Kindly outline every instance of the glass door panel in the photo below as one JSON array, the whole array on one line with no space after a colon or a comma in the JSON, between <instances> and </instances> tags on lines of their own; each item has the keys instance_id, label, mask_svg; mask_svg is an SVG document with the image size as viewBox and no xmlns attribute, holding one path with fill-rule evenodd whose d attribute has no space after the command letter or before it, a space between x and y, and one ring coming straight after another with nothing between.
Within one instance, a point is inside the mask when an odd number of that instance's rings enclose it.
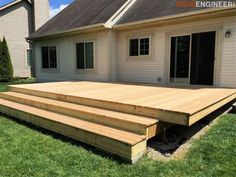
<instances>
[{"instance_id":1,"label":"glass door panel","mask_svg":"<svg viewBox=\"0 0 236 177\"><path fill-rule=\"evenodd\" d=\"M171 40L171 51L170 70L170 82L177 83L189 83L190 77L189 78L190 58L190 35L185 35L187 36L182 36L172 37Z\"/></svg>"}]
</instances>

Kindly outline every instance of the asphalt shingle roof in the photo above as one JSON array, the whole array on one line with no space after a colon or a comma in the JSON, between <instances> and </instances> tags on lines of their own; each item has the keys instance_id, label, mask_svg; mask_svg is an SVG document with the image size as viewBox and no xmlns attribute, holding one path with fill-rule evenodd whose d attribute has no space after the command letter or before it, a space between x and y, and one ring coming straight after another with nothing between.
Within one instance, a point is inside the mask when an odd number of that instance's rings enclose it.
<instances>
[{"instance_id":1,"label":"asphalt shingle roof","mask_svg":"<svg viewBox=\"0 0 236 177\"><path fill-rule=\"evenodd\" d=\"M127 0L76 0L57 15L35 32L30 35L29 38L34 38L38 37L57 33L69 30L76 28L92 25L102 23L104 23L110 19L115 13Z\"/></svg>"},{"instance_id":2,"label":"asphalt shingle roof","mask_svg":"<svg viewBox=\"0 0 236 177\"><path fill-rule=\"evenodd\" d=\"M201 8L181 7L177 7L176 4L177 0L137 0L136 2L125 14L118 22L117 24L122 24L126 23L139 21L148 19L161 17L165 16L178 14L181 13L188 12L196 10L201 10Z\"/></svg>"},{"instance_id":3,"label":"asphalt shingle roof","mask_svg":"<svg viewBox=\"0 0 236 177\"><path fill-rule=\"evenodd\" d=\"M74 2L53 18L50 20L38 30L32 34L31 34L29 38L35 38L54 34L63 32L68 30L72 30L81 27L103 23L107 22L111 18L127 0L75 0ZM137 0L123 16L119 20L116 24L125 24L131 22L135 22L155 18L166 16L179 14L181 13L195 11L203 9L204 8L188 7L177 7L176 4L177 0ZM230 0L235 2L236 0Z\"/></svg>"}]
</instances>

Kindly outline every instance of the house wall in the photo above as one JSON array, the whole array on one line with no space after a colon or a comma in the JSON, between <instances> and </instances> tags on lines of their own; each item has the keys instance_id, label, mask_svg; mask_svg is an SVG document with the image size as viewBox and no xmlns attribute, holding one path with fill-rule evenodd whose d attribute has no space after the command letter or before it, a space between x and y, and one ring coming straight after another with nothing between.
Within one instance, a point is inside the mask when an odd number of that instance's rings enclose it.
<instances>
[{"instance_id":1,"label":"house wall","mask_svg":"<svg viewBox=\"0 0 236 177\"><path fill-rule=\"evenodd\" d=\"M110 40L109 36L109 32L100 32L96 33L76 35L58 38L57 39L41 41L35 42L34 48L34 52L36 65L36 77L39 82L52 81L75 80L81 80L104 81L110 81L110 67L109 62L110 64L109 40ZM94 56L95 56L95 70L76 70L76 42L83 42L85 41L94 41L95 46L94 50L95 50ZM56 45L57 49L58 69L54 70L42 70L41 47L43 46L47 46L49 45Z\"/></svg>"},{"instance_id":2,"label":"house wall","mask_svg":"<svg viewBox=\"0 0 236 177\"><path fill-rule=\"evenodd\" d=\"M224 30L223 36L225 32L230 29L231 31L231 36L228 38L223 38L221 58L220 73L220 84L221 86L232 87L236 87L236 16L235 19L231 21L225 22L224 23L223 32Z\"/></svg>"},{"instance_id":3,"label":"house wall","mask_svg":"<svg viewBox=\"0 0 236 177\"><path fill-rule=\"evenodd\" d=\"M215 68L214 85L224 87L236 87L236 26L235 22L236 18L235 16L233 17L222 18L189 23L179 25L175 25L162 27L152 27L144 29L137 29L126 31L122 31L118 33L118 53L117 57L118 63L117 69L118 67L118 81L133 82L160 83L169 83L169 50L170 44L169 40L171 35L181 35L190 34L194 32L215 31L217 35L216 40L216 53ZM150 35L151 39L151 55L147 57L128 57L128 38L139 37L145 37ZM231 31L231 35L229 38L225 38L225 32L230 29Z\"/></svg>"},{"instance_id":4,"label":"house wall","mask_svg":"<svg viewBox=\"0 0 236 177\"><path fill-rule=\"evenodd\" d=\"M32 10L29 4L24 1L23 1L19 3L2 11L0 11L0 38L2 39L3 36L5 36L8 43L9 48L13 66L14 70L14 76L26 77L31 76L31 69L27 64L27 51L30 47L28 43L27 43L25 39L33 30L32 14Z\"/></svg>"}]
</instances>

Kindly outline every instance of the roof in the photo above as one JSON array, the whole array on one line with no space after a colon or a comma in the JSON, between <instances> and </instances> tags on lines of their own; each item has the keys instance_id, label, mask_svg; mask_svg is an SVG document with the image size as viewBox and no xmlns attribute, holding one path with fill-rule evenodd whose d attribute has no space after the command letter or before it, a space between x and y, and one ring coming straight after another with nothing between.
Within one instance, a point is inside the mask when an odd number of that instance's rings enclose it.
<instances>
[{"instance_id":1,"label":"roof","mask_svg":"<svg viewBox=\"0 0 236 177\"><path fill-rule=\"evenodd\" d=\"M176 4L177 0L168 0L168 2L163 0L75 0L74 2L49 21L38 30L30 35L27 39L34 39L59 34L63 34L67 32L71 32L75 31L96 28L94 27L106 28L119 27L117 26L127 25L131 23L141 23L146 20L154 20L160 18L172 18L169 16L175 16L179 15L186 16L190 13L205 13L208 11L213 11L222 10L225 8L215 8L207 9L196 7L177 7ZM111 19L113 23L109 25L105 25L110 21ZM232 0L230 1L235 2L236 0ZM179 2L186 2L184 0Z\"/></svg>"},{"instance_id":2,"label":"roof","mask_svg":"<svg viewBox=\"0 0 236 177\"><path fill-rule=\"evenodd\" d=\"M15 0L9 3L4 5L5 6L0 6L0 11L4 10L17 4L23 1L28 1L26 2L33 3L29 0Z\"/></svg>"},{"instance_id":3,"label":"roof","mask_svg":"<svg viewBox=\"0 0 236 177\"><path fill-rule=\"evenodd\" d=\"M87 26L104 23L108 21L113 15L114 14L124 5L127 0L76 0L57 15L40 28L35 32L31 34L29 38L36 38L42 36L44 36L74 29L81 27Z\"/></svg>"},{"instance_id":4,"label":"roof","mask_svg":"<svg viewBox=\"0 0 236 177\"><path fill-rule=\"evenodd\" d=\"M175 0L167 0L169 1L161 0L137 0L135 4L124 14L118 22L117 24L121 24L139 21L148 19L161 17L166 16L179 14L181 13L194 11L203 9L204 8L190 7L177 7L176 4L177 1Z\"/></svg>"}]
</instances>

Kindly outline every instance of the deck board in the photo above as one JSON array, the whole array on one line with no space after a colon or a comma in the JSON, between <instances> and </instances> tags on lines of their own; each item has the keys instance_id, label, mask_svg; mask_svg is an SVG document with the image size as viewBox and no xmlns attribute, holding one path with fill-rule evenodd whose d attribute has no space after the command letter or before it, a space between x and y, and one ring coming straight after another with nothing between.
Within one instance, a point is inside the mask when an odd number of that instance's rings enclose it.
<instances>
[{"instance_id":1,"label":"deck board","mask_svg":"<svg viewBox=\"0 0 236 177\"><path fill-rule=\"evenodd\" d=\"M222 88L218 88L202 86L177 86L179 87L168 85L167 86L161 85L142 84L114 83L84 82L60 82L58 83L36 84L24 85L20 85L12 86L13 88L17 88L28 89L36 91L42 91L48 93L52 93L81 98L85 98L110 103L115 103L130 106L134 106L148 108L154 110L160 110L173 112L180 113L191 116L207 108L212 105L217 103L231 96L231 100L236 98L236 89Z\"/></svg>"}]
</instances>

